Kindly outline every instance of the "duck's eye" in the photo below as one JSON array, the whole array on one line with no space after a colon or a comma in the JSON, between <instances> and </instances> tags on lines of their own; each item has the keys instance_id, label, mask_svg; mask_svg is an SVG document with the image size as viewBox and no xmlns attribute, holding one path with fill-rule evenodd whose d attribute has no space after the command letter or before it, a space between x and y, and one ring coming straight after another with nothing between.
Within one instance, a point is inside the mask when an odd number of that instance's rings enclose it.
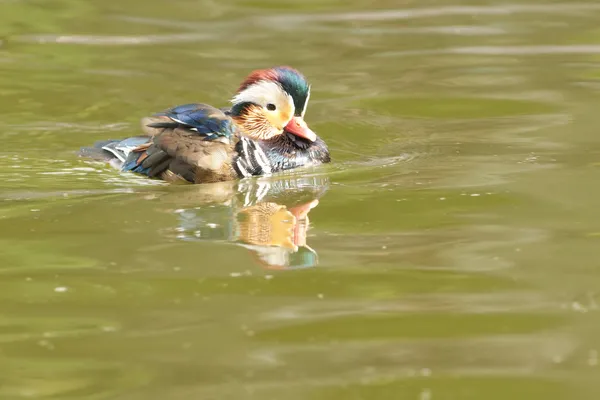
<instances>
[{"instance_id":1,"label":"duck's eye","mask_svg":"<svg viewBox=\"0 0 600 400\"><path fill-rule=\"evenodd\" d=\"M270 111L274 111L276 110L276 106L274 104L270 103L268 104L267 104L266 108Z\"/></svg>"}]
</instances>

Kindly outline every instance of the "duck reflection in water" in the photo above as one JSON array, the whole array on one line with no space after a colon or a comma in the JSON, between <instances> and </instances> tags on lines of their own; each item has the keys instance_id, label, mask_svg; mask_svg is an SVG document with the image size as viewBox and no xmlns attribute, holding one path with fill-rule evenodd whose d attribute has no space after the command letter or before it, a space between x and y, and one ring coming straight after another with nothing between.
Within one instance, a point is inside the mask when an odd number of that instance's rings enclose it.
<instances>
[{"instance_id":1,"label":"duck reflection in water","mask_svg":"<svg viewBox=\"0 0 600 400\"><path fill-rule=\"evenodd\" d=\"M190 200L197 199L192 207L176 210L179 220L176 236L179 240L194 241L227 242L241 246L250 251L258 263L268 269L293 269L313 267L318 263L317 252L307 244L307 232L309 228L309 211L318 205L319 199L328 190L329 180L323 177L303 177L299 178L263 178L232 183L227 182L204 186L190 193Z\"/></svg>"}]
</instances>

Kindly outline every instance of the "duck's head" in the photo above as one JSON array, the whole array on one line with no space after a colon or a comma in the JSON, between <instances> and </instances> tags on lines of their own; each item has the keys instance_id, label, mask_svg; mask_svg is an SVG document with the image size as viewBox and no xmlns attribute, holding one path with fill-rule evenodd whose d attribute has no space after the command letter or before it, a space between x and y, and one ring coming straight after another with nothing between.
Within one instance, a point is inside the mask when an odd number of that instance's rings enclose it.
<instances>
[{"instance_id":1,"label":"duck's head","mask_svg":"<svg viewBox=\"0 0 600 400\"><path fill-rule=\"evenodd\" d=\"M237 125L241 127L244 133L252 139L261 140L270 139L287 132L311 142L315 141L317 137L304 121L304 117L310 95L310 87L305 78L301 73L290 67L277 67L253 71L244 81L231 101L233 105L231 111L232 116Z\"/></svg>"}]
</instances>

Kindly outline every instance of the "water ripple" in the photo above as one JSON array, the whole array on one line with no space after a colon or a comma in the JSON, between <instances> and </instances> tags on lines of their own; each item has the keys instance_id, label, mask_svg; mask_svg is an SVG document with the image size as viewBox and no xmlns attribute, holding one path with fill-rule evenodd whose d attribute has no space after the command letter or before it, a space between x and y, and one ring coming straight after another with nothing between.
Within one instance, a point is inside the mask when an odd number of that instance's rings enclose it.
<instances>
[{"instance_id":1,"label":"water ripple","mask_svg":"<svg viewBox=\"0 0 600 400\"><path fill-rule=\"evenodd\" d=\"M262 20L272 22L300 23L311 22L330 22L379 21L422 18L446 16L465 15L471 16L478 15L508 15L520 13L556 13L589 11L600 10L600 5L591 3L577 3L575 4L570 4L512 5L486 6L452 6L428 8L406 9L399 9L328 14L282 15L263 17Z\"/></svg>"},{"instance_id":2,"label":"water ripple","mask_svg":"<svg viewBox=\"0 0 600 400\"><path fill-rule=\"evenodd\" d=\"M376 54L375 56L384 57L413 56L428 55L451 54L476 55L526 55L530 56L539 55L570 54L600 54L600 45L542 45L538 46L486 46L458 47L429 50L414 50L402 51L384 52Z\"/></svg>"},{"instance_id":3,"label":"water ripple","mask_svg":"<svg viewBox=\"0 0 600 400\"><path fill-rule=\"evenodd\" d=\"M53 35L49 34L43 35L23 35L15 37L15 41L30 42L42 44L52 43L61 44L94 45L113 45L118 46L141 45L150 45L170 43L176 43L197 42L215 40L219 36L205 33L182 33L178 34L151 35L131 36L91 35Z\"/></svg>"}]
</instances>

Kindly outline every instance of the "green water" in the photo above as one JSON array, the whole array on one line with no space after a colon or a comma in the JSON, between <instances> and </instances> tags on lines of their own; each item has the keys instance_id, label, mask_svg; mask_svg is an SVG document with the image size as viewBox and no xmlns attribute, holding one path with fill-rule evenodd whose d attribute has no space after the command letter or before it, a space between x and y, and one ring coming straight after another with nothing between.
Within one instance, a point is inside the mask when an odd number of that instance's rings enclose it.
<instances>
[{"instance_id":1,"label":"green water","mask_svg":"<svg viewBox=\"0 0 600 400\"><path fill-rule=\"evenodd\" d=\"M598 133L600 82L600 4L596 2L407 1L321 0L292 1L154 1L0 0L0 251L0 399L112 399L122 400L185 399L419 399L597 399L600 340L600 210L600 137ZM277 177L215 186L165 186L78 158L75 151L97 140L138 134L140 118L173 105L198 101L224 107L242 78L254 68L290 64L304 72L313 85L306 120L330 145L333 164Z\"/></svg>"}]
</instances>

